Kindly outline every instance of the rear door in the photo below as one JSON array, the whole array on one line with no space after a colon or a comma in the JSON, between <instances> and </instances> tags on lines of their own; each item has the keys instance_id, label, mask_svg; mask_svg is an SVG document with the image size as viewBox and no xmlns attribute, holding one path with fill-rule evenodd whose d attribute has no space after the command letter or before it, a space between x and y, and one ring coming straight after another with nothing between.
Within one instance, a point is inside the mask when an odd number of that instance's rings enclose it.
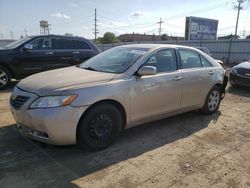
<instances>
[{"instance_id":1,"label":"rear door","mask_svg":"<svg viewBox=\"0 0 250 188\"><path fill-rule=\"evenodd\" d=\"M189 108L189 107L202 105L204 102L204 98L206 97L209 86L209 81L208 81L210 74L209 74L211 70L208 68L204 68L200 55L198 52L188 49L178 49L178 52L180 64L182 71L183 80L182 85L182 95L181 108Z\"/></svg>"},{"instance_id":2,"label":"rear door","mask_svg":"<svg viewBox=\"0 0 250 188\"><path fill-rule=\"evenodd\" d=\"M65 67L74 65L72 62L72 55L75 49L73 41L69 38L65 38L59 37L55 39L55 48L53 52L54 61L47 64L47 65L46 69L48 70Z\"/></svg>"},{"instance_id":3,"label":"rear door","mask_svg":"<svg viewBox=\"0 0 250 188\"><path fill-rule=\"evenodd\" d=\"M81 40L73 40L75 45L75 51L74 49L72 56L73 54L73 62L74 64L78 64L83 62L87 60L97 54L98 54L98 52L92 48L92 46L87 42L89 41Z\"/></svg>"}]
</instances>

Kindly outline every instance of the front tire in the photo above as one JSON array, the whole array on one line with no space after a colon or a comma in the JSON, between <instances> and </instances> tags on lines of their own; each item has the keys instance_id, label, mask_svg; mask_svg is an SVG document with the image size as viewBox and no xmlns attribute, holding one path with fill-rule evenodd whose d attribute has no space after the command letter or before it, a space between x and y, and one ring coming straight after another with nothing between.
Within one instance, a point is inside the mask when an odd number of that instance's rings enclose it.
<instances>
[{"instance_id":1,"label":"front tire","mask_svg":"<svg viewBox=\"0 0 250 188\"><path fill-rule=\"evenodd\" d=\"M205 114L212 114L216 112L219 107L221 99L221 91L219 87L218 86L214 86L209 92L207 96L206 100L202 109L202 112Z\"/></svg>"},{"instance_id":2,"label":"front tire","mask_svg":"<svg viewBox=\"0 0 250 188\"><path fill-rule=\"evenodd\" d=\"M108 104L101 104L91 108L87 113L87 114L83 116L79 123L77 131L77 144L84 148L88 150L101 150L106 148L113 143L120 133L122 128L122 118L121 114L117 108L112 105Z\"/></svg>"},{"instance_id":3,"label":"front tire","mask_svg":"<svg viewBox=\"0 0 250 188\"><path fill-rule=\"evenodd\" d=\"M11 81L11 75L9 71L4 67L0 66L0 90L2 90L8 87Z\"/></svg>"}]
</instances>

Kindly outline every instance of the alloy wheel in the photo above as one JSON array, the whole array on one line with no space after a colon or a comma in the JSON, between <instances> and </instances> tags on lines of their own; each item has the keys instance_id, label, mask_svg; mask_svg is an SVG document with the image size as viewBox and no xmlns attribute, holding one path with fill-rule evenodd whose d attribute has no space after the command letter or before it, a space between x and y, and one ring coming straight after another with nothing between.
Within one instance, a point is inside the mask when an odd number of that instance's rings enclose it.
<instances>
[{"instance_id":1,"label":"alloy wheel","mask_svg":"<svg viewBox=\"0 0 250 188\"><path fill-rule=\"evenodd\" d=\"M8 76L6 72L4 70L0 69L0 88L5 87L8 82Z\"/></svg>"},{"instance_id":2,"label":"alloy wheel","mask_svg":"<svg viewBox=\"0 0 250 188\"><path fill-rule=\"evenodd\" d=\"M210 111L214 111L218 106L220 101L220 94L217 90L213 90L210 95L208 101L208 107Z\"/></svg>"}]
</instances>

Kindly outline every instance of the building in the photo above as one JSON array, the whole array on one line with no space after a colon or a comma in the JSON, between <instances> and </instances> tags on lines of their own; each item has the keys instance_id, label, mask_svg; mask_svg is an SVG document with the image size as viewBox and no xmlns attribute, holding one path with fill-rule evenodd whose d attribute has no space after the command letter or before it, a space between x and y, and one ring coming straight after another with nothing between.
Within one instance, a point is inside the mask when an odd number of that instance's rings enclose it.
<instances>
[{"instance_id":1,"label":"building","mask_svg":"<svg viewBox=\"0 0 250 188\"><path fill-rule=\"evenodd\" d=\"M149 41L162 41L161 36L157 35L148 35L144 33L145 34L137 34L134 33L130 34L123 34L118 37L120 41L125 42L132 42ZM167 36L165 40L183 40L184 38L184 37L168 36Z\"/></svg>"}]
</instances>

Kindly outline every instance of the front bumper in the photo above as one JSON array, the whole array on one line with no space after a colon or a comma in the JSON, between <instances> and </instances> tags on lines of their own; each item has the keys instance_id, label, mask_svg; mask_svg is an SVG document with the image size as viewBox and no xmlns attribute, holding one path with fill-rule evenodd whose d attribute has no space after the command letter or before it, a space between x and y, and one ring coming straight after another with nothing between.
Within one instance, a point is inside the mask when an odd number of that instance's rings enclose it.
<instances>
[{"instance_id":1,"label":"front bumper","mask_svg":"<svg viewBox=\"0 0 250 188\"><path fill-rule=\"evenodd\" d=\"M16 120L18 129L25 135L39 141L56 145L67 145L76 143L76 133L77 125L82 115L87 108L87 106L81 107L77 107L67 106L55 108L35 109L29 109L29 105L34 101L34 94L19 89L15 89L15 95L29 96L30 98L21 108L17 110L11 104L10 107L11 111L15 120Z\"/></svg>"},{"instance_id":2,"label":"front bumper","mask_svg":"<svg viewBox=\"0 0 250 188\"><path fill-rule=\"evenodd\" d=\"M237 85L247 86L250 87L250 77L241 75L240 74L232 73L231 71L230 76L230 83Z\"/></svg>"}]
</instances>

